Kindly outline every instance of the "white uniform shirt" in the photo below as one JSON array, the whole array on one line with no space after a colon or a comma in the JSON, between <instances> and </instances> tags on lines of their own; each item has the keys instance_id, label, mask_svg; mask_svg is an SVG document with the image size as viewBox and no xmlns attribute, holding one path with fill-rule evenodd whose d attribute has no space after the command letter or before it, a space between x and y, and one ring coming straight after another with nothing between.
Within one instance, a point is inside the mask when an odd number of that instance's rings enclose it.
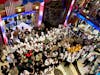
<instances>
[{"instance_id":1,"label":"white uniform shirt","mask_svg":"<svg viewBox=\"0 0 100 75\"><path fill-rule=\"evenodd\" d=\"M50 60L48 59L45 60L45 64L46 66L50 65Z\"/></svg>"},{"instance_id":2,"label":"white uniform shirt","mask_svg":"<svg viewBox=\"0 0 100 75\"><path fill-rule=\"evenodd\" d=\"M17 51L19 54L23 54L23 50L19 49L21 50L17 50Z\"/></svg>"},{"instance_id":3,"label":"white uniform shirt","mask_svg":"<svg viewBox=\"0 0 100 75\"><path fill-rule=\"evenodd\" d=\"M68 62L72 62L71 52L70 54L69 52L67 60Z\"/></svg>"},{"instance_id":4,"label":"white uniform shirt","mask_svg":"<svg viewBox=\"0 0 100 75\"><path fill-rule=\"evenodd\" d=\"M64 54L62 53L60 53L60 58L63 59L64 59Z\"/></svg>"},{"instance_id":5,"label":"white uniform shirt","mask_svg":"<svg viewBox=\"0 0 100 75\"><path fill-rule=\"evenodd\" d=\"M53 52L52 56L55 57L58 55L58 52Z\"/></svg>"},{"instance_id":6,"label":"white uniform shirt","mask_svg":"<svg viewBox=\"0 0 100 75\"><path fill-rule=\"evenodd\" d=\"M26 70L24 70L24 75L30 75L30 73Z\"/></svg>"},{"instance_id":7,"label":"white uniform shirt","mask_svg":"<svg viewBox=\"0 0 100 75\"><path fill-rule=\"evenodd\" d=\"M68 57L68 53L69 52L65 51L64 59Z\"/></svg>"},{"instance_id":8,"label":"white uniform shirt","mask_svg":"<svg viewBox=\"0 0 100 75\"><path fill-rule=\"evenodd\" d=\"M9 63L13 63L13 59L9 56L7 56L7 60Z\"/></svg>"},{"instance_id":9,"label":"white uniform shirt","mask_svg":"<svg viewBox=\"0 0 100 75\"><path fill-rule=\"evenodd\" d=\"M93 61L94 57L95 54L92 52L90 52L87 56L87 58L90 60L88 61Z\"/></svg>"}]
</instances>

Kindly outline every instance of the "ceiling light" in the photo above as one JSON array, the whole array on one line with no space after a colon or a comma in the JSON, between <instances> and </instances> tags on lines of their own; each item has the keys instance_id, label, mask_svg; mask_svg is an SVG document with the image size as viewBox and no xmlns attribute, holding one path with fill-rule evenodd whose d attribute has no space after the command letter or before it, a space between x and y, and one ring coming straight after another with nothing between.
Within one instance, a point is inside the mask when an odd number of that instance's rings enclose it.
<instances>
[{"instance_id":1,"label":"ceiling light","mask_svg":"<svg viewBox=\"0 0 100 75\"><path fill-rule=\"evenodd\" d=\"M18 7L17 12L21 12L22 10L23 9L19 8Z\"/></svg>"},{"instance_id":2,"label":"ceiling light","mask_svg":"<svg viewBox=\"0 0 100 75\"><path fill-rule=\"evenodd\" d=\"M36 6L35 9L39 9L39 6Z\"/></svg>"}]
</instances>

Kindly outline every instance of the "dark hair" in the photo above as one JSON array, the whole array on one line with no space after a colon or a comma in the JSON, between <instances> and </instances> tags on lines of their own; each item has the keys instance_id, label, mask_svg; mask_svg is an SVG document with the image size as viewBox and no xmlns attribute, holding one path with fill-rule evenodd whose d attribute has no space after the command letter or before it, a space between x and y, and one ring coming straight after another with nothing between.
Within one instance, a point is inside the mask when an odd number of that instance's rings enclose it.
<instances>
[{"instance_id":1,"label":"dark hair","mask_svg":"<svg viewBox=\"0 0 100 75\"><path fill-rule=\"evenodd\" d=\"M96 16L96 17L100 17L99 12L100 14L100 10L98 10Z\"/></svg>"},{"instance_id":2,"label":"dark hair","mask_svg":"<svg viewBox=\"0 0 100 75\"><path fill-rule=\"evenodd\" d=\"M100 9L96 12L99 13L100 13Z\"/></svg>"}]
</instances>

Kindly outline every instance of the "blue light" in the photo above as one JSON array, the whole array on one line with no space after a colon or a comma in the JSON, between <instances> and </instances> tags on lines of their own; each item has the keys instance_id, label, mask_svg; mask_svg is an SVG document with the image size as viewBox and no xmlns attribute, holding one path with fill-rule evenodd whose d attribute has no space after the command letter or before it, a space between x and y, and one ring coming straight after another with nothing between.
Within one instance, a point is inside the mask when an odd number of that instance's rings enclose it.
<instances>
[{"instance_id":1,"label":"blue light","mask_svg":"<svg viewBox=\"0 0 100 75\"><path fill-rule=\"evenodd\" d=\"M82 15L79 13L77 13L77 17L83 20L88 24L92 26L94 28L100 31L100 27L99 29L98 25L95 24L91 21L87 19Z\"/></svg>"},{"instance_id":2,"label":"blue light","mask_svg":"<svg viewBox=\"0 0 100 75\"><path fill-rule=\"evenodd\" d=\"M100 28L90 21L88 19L86 22L93 27L100 31Z\"/></svg>"},{"instance_id":3,"label":"blue light","mask_svg":"<svg viewBox=\"0 0 100 75\"><path fill-rule=\"evenodd\" d=\"M100 75L100 72L99 72L95 75Z\"/></svg>"},{"instance_id":4,"label":"blue light","mask_svg":"<svg viewBox=\"0 0 100 75\"><path fill-rule=\"evenodd\" d=\"M37 0L35 1L43 2L43 0Z\"/></svg>"},{"instance_id":5,"label":"blue light","mask_svg":"<svg viewBox=\"0 0 100 75\"><path fill-rule=\"evenodd\" d=\"M77 17L81 18L79 19L85 20L86 18L80 14L78 13L77 12Z\"/></svg>"},{"instance_id":6,"label":"blue light","mask_svg":"<svg viewBox=\"0 0 100 75\"><path fill-rule=\"evenodd\" d=\"M68 17L66 17L66 20L68 20Z\"/></svg>"},{"instance_id":7,"label":"blue light","mask_svg":"<svg viewBox=\"0 0 100 75\"><path fill-rule=\"evenodd\" d=\"M4 17L3 16L2 20L5 20L16 17L20 14L15 14L10 16ZM31 11L29 12L22 12L21 15L26 15L34 13L35 15L35 11Z\"/></svg>"},{"instance_id":8,"label":"blue light","mask_svg":"<svg viewBox=\"0 0 100 75\"><path fill-rule=\"evenodd\" d=\"M19 16L17 15L19 14L15 14L13 15L2 18L2 20L6 20L11 18Z\"/></svg>"},{"instance_id":9,"label":"blue light","mask_svg":"<svg viewBox=\"0 0 100 75\"><path fill-rule=\"evenodd\" d=\"M42 16L39 16L39 20L42 20Z\"/></svg>"}]
</instances>

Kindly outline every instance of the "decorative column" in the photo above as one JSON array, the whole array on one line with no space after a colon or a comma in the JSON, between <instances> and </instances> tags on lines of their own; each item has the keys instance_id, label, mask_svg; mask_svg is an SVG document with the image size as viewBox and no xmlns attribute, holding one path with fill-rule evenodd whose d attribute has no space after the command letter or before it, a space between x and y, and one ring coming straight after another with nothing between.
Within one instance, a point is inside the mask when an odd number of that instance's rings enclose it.
<instances>
[{"instance_id":1,"label":"decorative column","mask_svg":"<svg viewBox=\"0 0 100 75\"><path fill-rule=\"evenodd\" d=\"M3 23L1 16L0 14L0 24L1 34L3 39L3 43L6 44L8 43L8 38L7 40L5 29Z\"/></svg>"},{"instance_id":2,"label":"decorative column","mask_svg":"<svg viewBox=\"0 0 100 75\"><path fill-rule=\"evenodd\" d=\"M76 0L72 0L69 10L67 14L66 19L64 23L64 26L67 26L69 17L73 8L73 6Z\"/></svg>"},{"instance_id":3,"label":"decorative column","mask_svg":"<svg viewBox=\"0 0 100 75\"><path fill-rule=\"evenodd\" d=\"M38 26L39 28L42 22L43 15L44 9L44 2L41 2L40 5L39 13L38 22Z\"/></svg>"}]
</instances>

